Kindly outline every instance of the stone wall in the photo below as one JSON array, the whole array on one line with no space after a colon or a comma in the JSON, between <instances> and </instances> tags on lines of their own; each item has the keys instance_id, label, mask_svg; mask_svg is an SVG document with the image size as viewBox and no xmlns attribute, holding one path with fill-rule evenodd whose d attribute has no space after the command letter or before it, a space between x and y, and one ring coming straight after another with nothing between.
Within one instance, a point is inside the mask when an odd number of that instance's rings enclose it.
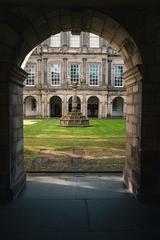
<instances>
[{"instance_id":1,"label":"stone wall","mask_svg":"<svg viewBox=\"0 0 160 240\"><path fill-rule=\"evenodd\" d=\"M3 98L4 108L4 116L2 113L4 120L5 126L3 129L3 140L1 137L1 158L2 168L0 168L0 198L6 198L11 199L18 194L18 193L22 188L25 181L25 176L23 164L23 105L23 82L27 74L21 69L17 67L13 67L11 71L9 81L5 83L5 88L3 88L3 92L4 96ZM2 131L1 136L2 138ZM6 92L5 90L6 87Z\"/></svg>"},{"instance_id":2,"label":"stone wall","mask_svg":"<svg viewBox=\"0 0 160 240\"><path fill-rule=\"evenodd\" d=\"M125 80L127 93L126 102L126 119L127 123L126 124L126 134L127 132L126 141L126 159L124 173L124 180L130 191L137 195L139 194L141 182L140 180L141 176L141 122L142 100L142 79L143 79L141 66L137 66L127 71L123 76Z\"/></svg>"}]
</instances>

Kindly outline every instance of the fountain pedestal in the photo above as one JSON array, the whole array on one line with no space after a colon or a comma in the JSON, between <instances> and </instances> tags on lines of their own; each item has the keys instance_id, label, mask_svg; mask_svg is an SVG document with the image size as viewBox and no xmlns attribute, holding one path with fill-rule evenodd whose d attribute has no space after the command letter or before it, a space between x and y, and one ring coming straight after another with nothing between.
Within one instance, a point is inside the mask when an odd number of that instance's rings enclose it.
<instances>
[{"instance_id":1,"label":"fountain pedestal","mask_svg":"<svg viewBox=\"0 0 160 240\"><path fill-rule=\"evenodd\" d=\"M77 89L78 85L77 83L73 83L72 85L73 91L74 89L74 94L72 98L72 111L67 113L67 115L63 116L60 120L60 126L67 127L86 127L90 126L89 121L89 120L86 116L82 115L83 114L79 112L77 108Z\"/></svg>"},{"instance_id":2,"label":"fountain pedestal","mask_svg":"<svg viewBox=\"0 0 160 240\"><path fill-rule=\"evenodd\" d=\"M67 115L63 116L60 120L60 125L64 127L86 127L90 126L89 121L89 119L88 119L79 112L69 112Z\"/></svg>"}]
</instances>

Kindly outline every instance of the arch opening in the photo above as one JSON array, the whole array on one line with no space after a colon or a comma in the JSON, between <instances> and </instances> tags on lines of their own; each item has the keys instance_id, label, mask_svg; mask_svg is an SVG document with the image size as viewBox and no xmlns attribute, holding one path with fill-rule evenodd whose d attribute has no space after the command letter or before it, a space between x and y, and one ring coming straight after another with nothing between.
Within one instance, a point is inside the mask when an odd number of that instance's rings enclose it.
<instances>
[{"instance_id":1,"label":"arch opening","mask_svg":"<svg viewBox=\"0 0 160 240\"><path fill-rule=\"evenodd\" d=\"M136 98L141 99L141 85L143 76L142 69L142 60L141 55L136 43L133 39L129 32L125 30L122 25L106 14L90 9L85 9L75 12L69 9L65 9L65 12L61 10L52 11L48 10L44 11L45 13L38 17L27 22L24 28L21 32L21 35L26 36L24 40L19 44L20 37L16 39L11 51L6 57L8 62L14 62L16 66L12 67L9 78L15 80L15 72L21 82L25 79L25 74L18 66L20 67L26 55L36 46L47 38L52 34L56 34L62 31L72 31L73 34L78 34L82 31L86 32L87 31L102 37L108 41L117 51L121 56L128 70L123 76L126 82L127 89L129 89L127 99L128 99L129 94L132 95L132 99ZM133 123L132 119L135 118L137 122L136 128L133 127L131 131L127 131L127 138L130 139L127 143L127 149L131 149L126 153L127 161L124 177L128 185L131 184L131 190L136 192L139 185L138 181L134 179L135 173L139 174L136 168L139 164L135 162L139 157L140 142L134 140L141 137L141 102L139 101L136 107L136 113L134 110L134 101L130 103L126 101L129 107L126 113L128 120L127 125L132 127ZM14 171L7 173L10 175L15 175L11 177L13 181L11 187L16 186L21 187L25 181L24 172L22 151L17 150L17 151L11 160L7 160L12 163L10 169L15 168ZM10 135L17 131L17 126L14 122L10 127ZM16 116L22 126L22 120L20 115L17 115L12 108L10 116ZM9 149L18 149L17 146L20 142L13 142ZM18 83L18 85L14 80L14 88L20 93L19 89L22 84ZM23 103L22 97L19 93L18 97L20 100L16 102L21 102L21 108ZM15 155L17 154L19 162L15 164ZM6 156L9 151L6 147ZM48 48L44 43L43 48ZM134 156L129 154L134 151ZM22 145L23 148L23 139L21 139ZM41 30L45 28L45 32ZM38 89L42 89L40 85ZM23 176L18 178L15 176ZM9 73L6 73L7 78ZM29 101L27 100L27 105ZM19 49L19 52L16 50Z\"/></svg>"},{"instance_id":2,"label":"arch opening","mask_svg":"<svg viewBox=\"0 0 160 240\"><path fill-rule=\"evenodd\" d=\"M29 118L33 117L36 117L37 113L37 103L36 99L32 96L27 96L26 98L25 96L24 103L24 117L31 117Z\"/></svg>"},{"instance_id":3,"label":"arch opening","mask_svg":"<svg viewBox=\"0 0 160 240\"><path fill-rule=\"evenodd\" d=\"M124 115L124 101L122 97L118 97L114 98L114 99L112 103L112 116L115 117L123 117Z\"/></svg>"},{"instance_id":4,"label":"arch opening","mask_svg":"<svg viewBox=\"0 0 160 240\"><path fill-rule=\"evenodd\" d=\"M78 112L81 112L81 100L77 95L77 108ZM71 112L72 110L72 97L70 97L68 103L68 112Z\"/></svg>"},{"instance_id":5,"label":"arch opening","mask_svg":"<svg viewBox=\"0 0 160 240\"><path fill-rule=\"evenodd\" d=\"M88 99L87 106L87 116L90 118L98 118L99 106L99 101L98 97L94 96L92 96Z\"/></svg>"},{"instance_id":6,"label":"arch opening","mask_svg":"<svg viewBox=\"0 0 160 240\"><path fill-rule=\"evenodd\" d=\"M60 97L58 96L54 96L50 98L50 117L61 117L62 115L62 101Z\"/></svg>"}]
</instances>

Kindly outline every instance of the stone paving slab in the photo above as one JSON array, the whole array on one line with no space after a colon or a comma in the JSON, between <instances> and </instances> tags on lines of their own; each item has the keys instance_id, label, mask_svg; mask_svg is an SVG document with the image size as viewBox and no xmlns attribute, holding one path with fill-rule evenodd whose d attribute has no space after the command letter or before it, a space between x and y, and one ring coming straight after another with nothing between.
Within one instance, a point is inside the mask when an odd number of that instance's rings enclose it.
<instances>
[{"instance_id":1,"label":"stone paving slab","mask_svg":"<svg viewBox=\"0 0 160 240\"><path fill-rule=\"evenodd\" d=\"M65 239L88 240L107 240L121 239L132 240L144 240L160 239L160 208L142 204L136 201L127 191L124 187L122 181L122 176L118 174L74 174L68 175L63 174L59 175L49 175L29 176L26 188L23 194L16 200L4 205L0 205L0 240L48 240L67 240Z\"/></svg>"}]
</instances>

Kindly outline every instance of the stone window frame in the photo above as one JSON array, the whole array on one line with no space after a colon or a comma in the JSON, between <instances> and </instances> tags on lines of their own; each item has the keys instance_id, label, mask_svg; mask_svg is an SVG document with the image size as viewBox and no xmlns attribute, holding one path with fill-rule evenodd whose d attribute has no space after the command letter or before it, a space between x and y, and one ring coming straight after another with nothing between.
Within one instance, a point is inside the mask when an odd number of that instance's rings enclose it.
<instances>
[{"instance_id":1,"label":"stone window frame","mask_svg":"<svg viewBox=\"0 0 160 240\"><path fill-rule=\"evenodd\" d=\"M61 86L62 78L62 63L60 62L49 62L48 66L48 70L49 80L50 86L55 87L60 87ZM53 66L54 65L58 65L60 69L59 75L60 76L59 83L60 84L52 84L52 77L51 70L51 66Z\"/></svg>"},{"instance_id":2,"label":"stone window frame","mask_svg":"<svg viewBox=\"0 0 160 240\"><path fill-rule=\"evenodd\" d=\"M89 63L88 66L89 67L88 72L89 82L89 86L99 86L100 74L100 64L98 63ZM97 69L98 71L97 75L94 75L99 78L95 79L91 79L90 73L91 69L91 66L95 66L99 68ZM94 84L92 83L91 85L91 81L95 82L98 84Z\"/></svg>"},{"instance_id":3,"label":"stone window frame","mask_svg":"<svg viewBox=\"0 0 160 240\"><path fill-rule=\"evenodd\" d=\"M93 87L97 87L101 85L102 83L102 62L98 61L98 62L93 61L95 62L90 61L88 62L87 63L87 68L86 77L86 81L88 85L88 86ZM99 65L99 76L98 85L90 85L90 79L89 68L91 67L88 67L92 64L96 64Z\"/></svg>"},{"instance_id":4,"label":"stone window frame","mask_svg":"<svg viewBox=\"0 0 160 240\"><path fill-rule=\"evenodd\" d=\"M81 82L82 68L82 62L78 62L74 61L76 62L69 62L68 65L68 73L69 83L72 84L71 79L71 65L79 65L79 79L78 84L82 83Z\"/></svg>"},{"instance_id":5,"label":"stone window frame","mask_svg":"<svg viewBox=\"0 0 160 240\"><path fill-rule=\"evenodd\" d=\"M112 60L111 73L111 85L116 88L123 88L124 86L124 80L122 76L122 85L115 85L115 67L118 66L122 67L123 69L122 73L124 73L125 69L125 67L123 63L115 62L113 61L115 60Z\"/></svg>"},{"instance_id":6,"label":"stone window frame","mask_svg":"<svg viewBox=\"0 0 160 240\"><path fill-rule=\"evenodd\" d=\"M27 62L26 67L25 65L25 70L28 74L28 75L25 81L25 86L28 87L35 87L37 80L37 63L35 62ZM34 76L33 74L32 76L33 79L29 81L32 82L34 83L32 84L28 84L26 83L30 80L28 80L29 76L29 71L27 70L28 66L27 68L28 65L36 67L34 69ZM33 73L32 72L31 70L32 75Z\"/></svg>"}]
</instances>

